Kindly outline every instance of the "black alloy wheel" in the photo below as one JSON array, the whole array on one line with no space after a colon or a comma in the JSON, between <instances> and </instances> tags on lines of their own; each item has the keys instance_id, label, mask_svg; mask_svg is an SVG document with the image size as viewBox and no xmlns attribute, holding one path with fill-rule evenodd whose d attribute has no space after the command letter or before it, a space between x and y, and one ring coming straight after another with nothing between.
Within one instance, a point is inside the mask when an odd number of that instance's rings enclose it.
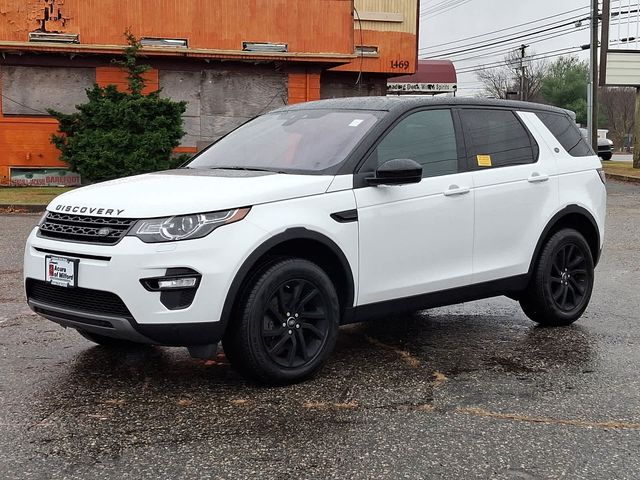
<instances>
[{"instance_id":1,"label":"black alloy wheel","mask_svg":"<svg viewBox=\"0 0 640 480\"><path fill-rule=\"evenodd\" d=\"M297 258L277 258L264 264L248 279L223 338L224 350L232 366L245 376L261 383L276 385L283 385L301 381L312 376L324 365L336 342L340 315L339 299L333 283L324 270L308 260Z\"/></svg>"},{"instance_id":2,"label":"black alloy wheel","mask_svg":"<svg viewBox=\"0 0 640 480\"><path fill-rule=\"evenodd\" d=\"M557 251L548 274L548 280L553 300L559 309L565 312L570 312L582 304L586 294L588 285L588 276L586 255L576 243L568 243L563 246Z\"/></svg>"},{"instance_id":3,"label":"black alloy wheel","mask_svg":"<svg viewBox=\"0 0 640 480\"><path fill-rule=\"evenodd\" d=\"M590 300L594 282L594 264L591 250L583 235L574 229L564 228L553 234L543 247L534 266L529 286L520 298L520 304L524 312L529 318L543 326L564 326L575 322L584 312Z\"/></svg>"},{"instance_id":4,"label":"black alloy wheel","mask_svg":"<svg viewBox=\"0 0 640 480\"><path fill-rule=\"evenodd\" d=\"M307 280L301 279L293 279L280 285L273 294L265 309L262 326L262 337L264 345L271 359L279 365L288 368L299 367L310 361L318 355L327 339L330 329L329 320L326 314L327 302L319 288Z\"/></svg>"}]
</instances>

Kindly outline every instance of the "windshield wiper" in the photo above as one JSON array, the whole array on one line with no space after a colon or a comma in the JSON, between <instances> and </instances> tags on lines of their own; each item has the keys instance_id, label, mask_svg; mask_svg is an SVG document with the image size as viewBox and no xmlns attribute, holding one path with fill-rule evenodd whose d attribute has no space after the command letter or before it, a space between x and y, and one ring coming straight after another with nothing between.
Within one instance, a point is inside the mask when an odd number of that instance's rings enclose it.
<instances>
[{"instance_id":1,"label":"windshield wiper","mask_svg":"<svg viewBox=\"0 0 640 480\"><path fill-rule=\"evenodd\" d=\"M263 168L251 167L239 167L235 166L231 167L232 166L226 167L219 167L215 166L217 167L209 167L212 169L230 170L239 171L255 171L275 173L284 174L287 172L276 170Z\"/></svg>"}]
</instances>

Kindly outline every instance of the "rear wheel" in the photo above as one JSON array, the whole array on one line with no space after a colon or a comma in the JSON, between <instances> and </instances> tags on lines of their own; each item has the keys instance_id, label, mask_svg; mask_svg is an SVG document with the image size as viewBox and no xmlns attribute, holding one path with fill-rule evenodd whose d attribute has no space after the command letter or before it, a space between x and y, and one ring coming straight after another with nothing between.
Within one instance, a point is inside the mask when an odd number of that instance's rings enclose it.
<instances>
[{"instance_id":1,"label":"rear wheel","mask_svg":"<svg viewBox=\"0 0 640 480\"><path fill-rule=\"evenodd\" d=\"M612 153L604 153L600 155L600 156L603 161L607 161L611 160L612 156Z\"/></svg>"},{"instance_id":2,"label":"rear wheel","mask_svg":"<svg viewBox=\"0 0 640 480\"><path fill-rule=\"evenodd\" d=\"M339 301L333 284L325 272L317 264L298 258L277 261L254 276L243 293L237 311L238 317L230 324L223 340L224 349L233 367L246 376L263 383L282 385L301 381L315 374L324 364L334 347L339 323Z\"/></svg>"},{"instance_id":3,"label":"rear wheel","mask_svg":"<svg viewBox=\"0 0 640 480\"><path fill-rule=\"evenodd\" d=\"M578 231L571 229L562 229L556 233L547 241L535 265L530 285L520 298L520 304L525 314L534 321L544 326L559 326L568 325L574 322L583 314L590 300L594 281L594 265L591 251L585 239Z\"/></svg>"}]
</instances>

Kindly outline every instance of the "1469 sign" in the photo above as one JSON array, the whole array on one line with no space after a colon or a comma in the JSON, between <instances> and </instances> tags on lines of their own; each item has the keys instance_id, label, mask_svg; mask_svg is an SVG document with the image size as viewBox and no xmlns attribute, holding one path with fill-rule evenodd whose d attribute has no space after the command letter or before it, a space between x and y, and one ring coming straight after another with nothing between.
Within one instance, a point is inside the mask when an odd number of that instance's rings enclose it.
<instances>
[{"instance_id":1,"label":"1469 sign","mask_svg":"<svg viewBox=\"0 0 640 480\"><path fill-rule=\"evenodd\" d=\"M406 70L410 67L410 62L407 60L393 60L390 62L392 70L393 69L399 69Z\"/></svg>"}]
</instances>

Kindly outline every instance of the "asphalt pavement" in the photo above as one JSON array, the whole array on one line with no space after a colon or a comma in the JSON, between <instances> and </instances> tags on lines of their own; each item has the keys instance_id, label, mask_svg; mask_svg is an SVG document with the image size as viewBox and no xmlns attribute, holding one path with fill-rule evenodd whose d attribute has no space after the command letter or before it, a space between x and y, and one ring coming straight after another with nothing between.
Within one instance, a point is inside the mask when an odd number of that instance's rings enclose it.
<instances>
[{"instance_id":1,"label":"asphalt pavement","mask_svg":"<svg viewBox=\"0 0 640 480\"><path fill-rule=\"evenodd\" d=\"M248 384L229 367L222 353L215 361L192 360L184 349L144 347L116 352L94 346L72 330L65 330L31 313L23 301L21 259L25 237L37 222L38 215L0 215L0 479L45 478L94 479L241 478L369 478L640 479L640 186L610 182L606 243L590 307L580 321L569 328L541 329L526 319L515 302L503 297L342 328L335 354L317 379L291 387L270 389Z\"/></svg>"}]
</instances>

